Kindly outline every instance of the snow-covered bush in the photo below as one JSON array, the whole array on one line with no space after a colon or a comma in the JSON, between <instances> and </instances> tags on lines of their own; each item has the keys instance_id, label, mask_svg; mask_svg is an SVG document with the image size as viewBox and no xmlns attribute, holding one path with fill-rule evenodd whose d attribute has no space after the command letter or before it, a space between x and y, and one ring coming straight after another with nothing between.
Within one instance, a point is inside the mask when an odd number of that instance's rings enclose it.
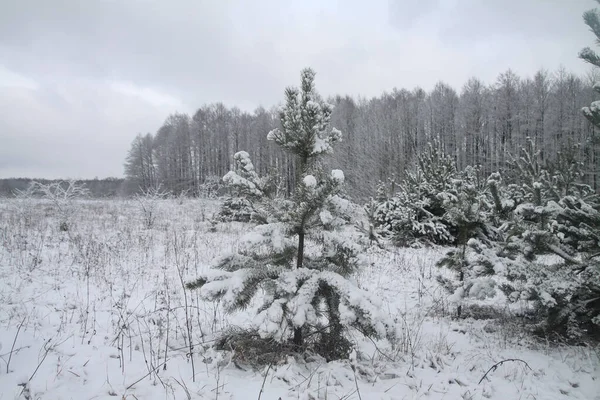
<instances>
[{"instance_id":1,"label":"snow-covered bush","mask_svg":"<svg viewBox=\"0 0 600 400\"><path fill-rule=\"evenodd\" d=\"M49 200L55 208L59 218L60 231L68 231L76 218L78 209L76 201L88 196L89 192L85 185L72 179L65 181L59 181L48 183L43 183L36 181L32 181L26 190L17 192L17 198L25 201L30 198L39 197Z\"/></svg>"},{"instance_id":2,"label":"snow-covered bush","mask_svg":"<svg viewBox=\"0 0 600 400\"><path fill-rule=\"evenodd\" d=\"M149 229L153 228L157 217L158 205L160 201L166 199L170 194L170 192L164 191L160 185L159 186L145 189L135 196L135 200L139 206L139 209L145 228Z\"/></svg>"},{"instance_id":3,"label":"snow-covered bush","mask_svg":"<svg viewBox=\"0 0 600 400\"><path fill-rule=\"evenodd\" d=\"M225 200L217 218L221 220L247 222L251 221L261 223L266 223L271 203L276 192L276 181L274 176L259 177L256 171L248 153L244 151L239 151L234 155L235 169L227 173L223 178L223 182L233 191L232 195Z\"/></svg>"},{"instance_id":4,"label":"snow-covered bush","mask_svg":"<svg viewBox=\"0 0 600 400\"><path fill-rule=\"evenodd\" d=\"M307 69L302 71L302 84L300 89L286 88L286 105L280 110L281 128L270 131L267 137L296 157L298 177L292 199L273 204L273 211L266 219L266 223L255 227L236 251L215 261L214 268L187 285L191 289L198 289L201 297L207 300L221 300L226 310L232 312L252 305L254 299L260 297L262 304L258 306L253 324L260 337L282 343L289 343L297 352L310 348L329 359L346 358L350 352L350 343L344 332L352 326L367 336L383 338L393 334L392 325L375 299L352 283L348 278L364 264L361 246L357 243L360 236L352 227L349 202L341 194L345 175L339 169L326 173L320 163L322 156L332 152L334 143L341 139L341 133L336 128L329 128L332 107L321 100L314 88L314 71ZM228 174L227 178L249 197L261 197L264 191L246 155L238 153L238 172Z\"/></svg>"}]
</instances>

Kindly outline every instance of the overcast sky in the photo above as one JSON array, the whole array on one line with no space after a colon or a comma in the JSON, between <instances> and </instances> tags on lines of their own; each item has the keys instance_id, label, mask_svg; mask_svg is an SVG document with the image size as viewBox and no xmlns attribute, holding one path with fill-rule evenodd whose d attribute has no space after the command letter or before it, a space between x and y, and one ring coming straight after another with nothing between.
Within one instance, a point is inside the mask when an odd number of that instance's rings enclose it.
<instances>
[{"instance_id":1,"label":"overcast sky","mask_svg":"<svg viewBox=\"0 0 600 400\"><path fill-rule=\"evenodd\" d=\"M15 177L59 178L83 178L123 176L123 160L135 134L156 131L170 112L192 112L204 103L220 102L250 111L260 104L269 107L282 101L284 86L299 84L299 71L308 65L317 71L317 88L323 95L338 94L376 96L395 87L431 89L441 79L459 90L471 75L493 84L498 74L510 68L524 78L542 67L554 72L559 66L583 75L590 69L576 57L582 47L594 45L594 38L582 21L582 13L598 4L591 0L297 0L0 0L0 178Z\"/></svg>"}]
</instances>

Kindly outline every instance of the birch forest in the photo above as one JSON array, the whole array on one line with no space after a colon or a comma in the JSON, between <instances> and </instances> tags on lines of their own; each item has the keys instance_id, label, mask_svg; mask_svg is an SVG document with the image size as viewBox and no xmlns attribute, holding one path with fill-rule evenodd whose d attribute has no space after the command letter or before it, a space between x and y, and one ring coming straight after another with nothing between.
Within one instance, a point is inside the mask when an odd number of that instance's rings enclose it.
<instances>
[{"instance_id":1,"label":"birch forest","mask_svg":"<svg viewBox=\"0 0 600 400\"><path fill-rule=\"evenodd\" d=\"M539 70L533 77L521 77L509 69L490 84L473 77L459 89L439 81L430 92L418 87L411 90L395 88L371 99L337 95L325 99L334 106L331 125L344 132L336 153L325 160L331 167L344 169L346 175L348 195L356 201L363 201L374 195L378 183L403 176L429 142L438 140L445 153L453 157L458 169L478 165L483 179L493 172L503 170L530 138L540 152L540 162L551 165L560 153L567 153L583 164L585 182L597 191L600 187L600 143L593 140L594 126L582 117L581 109L596 99L593 84L597 79L595 75L578 76L563 69L556 71ZM207 187L218 187L221 177L233 168L233 155L241 149L249 153L260 176L274 169L287 171L281 178L280 187L287 194L294 188L294 164L287 154L266 140L267 133L279 125L277 105L248 112L219 103L202 105L193 115L174 112L155 133L139 134L132 143L125 161L126 178L142 191L158 188L176 194L202 195Z\"/></svg>"}]
</instances>

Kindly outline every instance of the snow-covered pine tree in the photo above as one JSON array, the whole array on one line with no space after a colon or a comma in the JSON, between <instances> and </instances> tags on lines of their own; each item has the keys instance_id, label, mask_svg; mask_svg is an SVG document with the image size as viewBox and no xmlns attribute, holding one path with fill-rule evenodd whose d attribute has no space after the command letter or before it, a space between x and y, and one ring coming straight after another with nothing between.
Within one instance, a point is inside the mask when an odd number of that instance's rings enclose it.
<instances>
[{"instance_id":1,"label":"snow-covered pine tree","mask_svg":"<svg viewBox=\"0 0 600 400\"><path fill-rule=\"evenodd\" d=\"M227 311L232 312L250 306L255 297L263 299L253 322L261 337L273 339L278 342L291 342L296 350L301 350L313 343L313 349L329 359L346 357L351 346L344 334L345 329L352 327L371 337L387 337L394 333L392 326L368 293L355 286L349 278L363 263L358 233L351 228L348 213L352 205L341 196L344 174L338 169L326 174L319 162L324 155L332 152L334 144L341 139L341 132L329 126L332 107L321 100L314 87L315 72L306 68L301 75L301 89L287 88L285 92L286 102L280 112L281 127L270 132L267 137L296 157L297 174L296 185L292 198L281 202L267 223L256 227L245 239L236 253L226 255L215 262L214 268L188 284L188 288L200 290L200 295L206 300L221 300Z\"/></svg>"},{"instance_id":2,"label":"snow-covered pine tree","mask_svg":"<svg viewBox=\"0 0 600 400\"><path fill-rule=\"evenodd\" d=\"M559 157L555 166L542 165L532 141L512 163L513 171L512 182L507 184L497 172L488 179L491 197L491 220L496 226L500 235L495 241L486 242L470 239L465 258L468 270L488 271L493 280L488 282L501 288L510 302L523 301L531 306L531 316L538 321L537 331L544 334L552 332L574 339L593 331L593 324L600 321L600 263L597 258L600 253L600 203L597 196L590 187L579 183L577 178L582 176L576 163L568 157ZM540 256L546 254L557 256L553 261L542 261ZM469 287L465 283L463 293Z\"/></svg>"},{"instance_id":3,"label":"snow-covered pine tree","mask_svg":"<svg viewBox=\"0 0 600 400\"><path fill-rule=\"evenodd\" d=\"M586 11L583 15L584 21L585 23L595 35L598 42L600 43L600 12L596 9ZM600 127L600 101L594 101L591 105L582 109L584 115L595 127ZM600 56L593 50L589 47L586 47L580 51L579 56L580 58L594 66L600 68ZM594 89L598 92L600 92L600 82L594 85ZM600 0L596 0L599 4Z\"/></svg>"},{"instance_id":4,"label":"snow-covered pine tree","mask_svg":"<svg viewBox=\"0 0 600 400\"><path fill-rule=\"evenodd\" d=\"M487 184L490 199L493 205L493 208L490 216L493 220L496 227L500 227L504 225L517 205L515 199L511 196L506 195L504 186L502 176L499 172L494 172L488 177Z\"/></svg>"},{"instance_id":5,"label":"snow-covered pine tree","mask_svg":"<svg viewBox=\"0 0 600 400\"><path fill-rule=\"evenodd\" d=\"M411 245L420 242L440 244L450 244L456 241L456 228L443 218L446 212L444 206L443 193L451 189L453 181L457 174L456 166L452 158L444 153L439 140L434 140L418 157L412 171L406 173L406 176L398 186L398 190L393 192L393 196L386 198L379 198L371 203L368 210L373 219L374 224L384 232L390 232L394 241L401 246ZM394 180L393 187L397 186Z\"/></svg>"},{"instance_id":6,"label":"snow-covered pine tree","mask_svg":"<svg viewBox=\"0 0 600 400\"><path fill-rule=\"evenodd\" d=\"M497 236L496 230L491 223L491 217L493 205L486 187L478 179L478 168L468 166L452 181L452 187L439 195L443 202L443 207L446 211L443 218L457 230L456 248L451 250L437 263L437 267L446 267L455 272L458 282L454 282L440 275L437 280L453 294L453 299L457 304L457 313L460 318L462 311L462 299L466 297L474 297L480 299L491 296L495 293L494 282L487 276L495 274L494 265L482 255Z\"/></svg>"},{"instance_id":7,"label":"snow-covered pine tree","mask_svg":"<svg viewBox=\"0 0 600 400\"><path fill-rule=\"evenodd\" d=\"M568 195L560 199L558 203L559 208L553 228L562 245L570 250L568 254L576 254L571 259L564 257L567 270L572 282L572 293L565 299L563 312L557 316L562 316L577 329L582 329L589 332L600 332L600 198L588 187L587 196Z\"/></svg>"},{"instance_id":8,"label":"snow-covered pine tree","mask_svg":"<svg viewBox=\"0 0 600 400\"><path fill-rule=\"evenodd\" d=\"M548 170L541 160L540 153L533 140L528 138L526 146L521 149L518 157L512 157L508 163L511 174L508 179L511 183L507 189L507 191L516 205L511 223L512 229L512 235L521 237L526 243L524 247L525 255L532 260L538 255L552 253L559 251L565 252L555 235L554 236L549 228L555 219L557 210L556 203L558 199L553 197L557 190L553 185Z\"/></svg>"},{"instance_id":9,"label":"snow-covered pine tree","mask_svg":"<svg viewBox=\"0 0 600 400\"><path fill-rule=\"evenodd\" d=\"M229 172L223 177L223 181L227 186L233 190L232 196L226 199L223 204L219 213L218 218L222 220L231 220L245 222L251 221L261 223L266 223L268 217L270 206L276 191L276 181L275 177L271 175L264 177L260 177L257 173L251 160L249 154L245 151L239 151L234 155L235 169Z\"/></svg>"},{"instance_id":10,"label":"snow-covered pine tree","mask_svg":"<svg viewBox=\"0 0 600 400\"><path fill-rule=\"evenodd\" d=\"M587 186L579 184L572 185L564 184L564 196L558 202L560 210L557 214L555 229L558 233L561 242L578 253L579 257L569 263L576 273L576 287L573 289L568 308L568 318L576 320L577 324L582 328L599 332L600 322L600 196ZM585 12L583 16L585 23L595 35L596 39L600 42L600 12L597 8ZM595 101L582 109L583 114L596 128L600 128L600 101ZM565 164L571 165L569 177L582 178L581 165L570 159L566 152L565 162L558 166L557 171L565 171ZM592 48L586 47L579 54L580 58L596 67L600 68L600 57ZM596 144L600 143L600 135L596 129L590 141ZM596 91L600 93L600 82L596 82L593 87ZM557 175L563 178L565 172Z\"/></svg>"}]
</instances>

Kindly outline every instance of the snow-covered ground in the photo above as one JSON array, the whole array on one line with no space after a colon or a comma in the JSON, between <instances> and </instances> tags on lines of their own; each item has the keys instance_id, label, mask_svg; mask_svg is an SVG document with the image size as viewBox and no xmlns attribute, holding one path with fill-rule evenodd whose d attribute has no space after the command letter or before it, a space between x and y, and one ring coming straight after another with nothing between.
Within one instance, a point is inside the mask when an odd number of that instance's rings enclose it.
<instances>
[{"instance_id":1,"label":"snow-covered ground","mask_svg":"<svg viewBox=\"0 0 600 400\"><path fill-rule=\"evenodd\" d=\"M17 399L439 399L600 399L600 362L597 348L548 345L523 334L512 320L453 320L447 294L437 285L435 261L441 256L441 249L372 249L367 252L372 266L355 277L357 284L377 294L386 313L395 318L403 332L397 343L373 342L354 334L358 360L326 363L323 359L288 359L286 363L268 366L258 371L247 365L231 362L231 353L214 350L211 346L216 335L228 326L249 322L252 312L226 316L219 305L198 300L197 293L184 290L182 283L191 280L216 256L232 249L252 226L238 223L210 224L209 219L219 206L215 200L159 200L143 205L133 200L79 201L60 211L54 204L39 200L0 200L0 400ZM68 231L60 230L62 219L69 220ZM492 368L498 361L515 359Z\"/></svg>"}]
</instances>

